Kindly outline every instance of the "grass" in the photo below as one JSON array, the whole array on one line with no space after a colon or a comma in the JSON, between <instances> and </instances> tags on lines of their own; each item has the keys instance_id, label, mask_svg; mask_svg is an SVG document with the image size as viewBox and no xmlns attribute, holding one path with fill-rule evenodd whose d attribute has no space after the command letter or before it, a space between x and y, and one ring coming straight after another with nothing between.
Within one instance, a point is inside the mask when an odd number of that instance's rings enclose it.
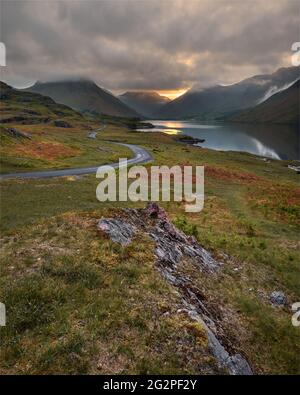
<instances>
[{"instance_id":1,"label":"grass","mask_svg":"<svg viewBox=\"0 0 300 395\"><path fill-rule=\"evenodd\" d=\"M205 337L200 328L194 328L192 323L177 313L180 303L179 297L160 277L154 266L153 247L149 240L142 238L125 248L115 245L96 232L96 220L122 207L143 207L143 203L112 202L101 203L96 200L95 193L98 180L93 176L41 180L7 180L1 182L2 273L0 301L5 301L8 311L8 326L0 329L3 339L2 373L208 373L217 370L209 354ZM107 140L138 144L148 149L153 155L156 164L172 165L176 164L205 165L205 203L203 212L192 214L185 213L183 203L162 203L175 224L185 232L194 236L224 264L218 276L206 276L184 262L182 269L188 273L205 295L208 306L218 308L226 324L226 333L251 363L256 373L279 374L299 374L299 329L291 325L291 304L300 300L299 283L299 176L287 168L285 162L272 160L267 163L250 154L229 152L220 152L184 145L163 134L130 132L118 126L110 126L99 133L95 141L86 140L83 144L112 148ZM281 290L287 295L288 307L275 307L269 303L269 294L275 290ZM58 142L84 150L85 146L79 147L82 134L59 136L53 131ZM85 157L63 158L61 163L72 165L95 159L92 155ZM49 128L47 139L54 138Z\"/></svg>"},{"instance_id":2,"label":"grass","mask_svg":"<svg viewBox=\"0 0 300 395\"><path fill-rule=\"evenodd\" d=\"M139 240L124 250L98 235L93 224L94 218L89 216L65 215L27 228L26 237L22 231L18 234L18 248L11 250L12 237L6 238L3 245L4 261L1 285L1 300L5 301L7 306L8 326L1 328L2 348L1 373L43 374L66 373L72 374L101 373L198 373L200 361L202 369L217 369L209 354L205 335L191 326L191 322L176 312L180 305L180 299L164 282L153 266L153 255L150 240ZM14 261L18 261L12 272L10 263ZM171 312L170 316L164 315L166 311ZM28 251L31 257L28 261Z\"/></svg>"},{"instance_id":3,"label":"grass","mask_svg":"<svg viewBox=\"0 0 300 395\"><path fill-rule=\"evenodd\" d=\"M90 166L95 166L118 161L119 157L132 157L132 152L125 147L114 144L103 140L86 138L89 131L86 125L79 125L75 128L66 129L62 132L62 128L46 125L15 125L13 124L8 127L15 127L18 131L32 134L32 139L26 139L9 137L1 128L1 146L0 150L1 156L1 173L17 172L48 169L59 169ZM90 128L99 128L99 124L93 124ZM111 125L109 128L114 129Z\"/></svg>"}]
</instances>

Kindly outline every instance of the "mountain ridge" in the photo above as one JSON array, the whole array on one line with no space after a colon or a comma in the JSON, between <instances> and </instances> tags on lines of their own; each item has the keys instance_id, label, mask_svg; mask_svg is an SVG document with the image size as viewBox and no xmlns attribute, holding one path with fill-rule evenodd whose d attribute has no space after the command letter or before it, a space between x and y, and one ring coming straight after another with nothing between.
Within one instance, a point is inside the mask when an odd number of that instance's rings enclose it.
<instances>
[{"instance_id":1,"label":"mountain ridge","mask_svg":"<svg viewBox=\"0 0 300 395\"><path fill-rule=\"evenodd\" d=\"M286 84L294 82L299 78L300 72L300 67L290 67L286 68L281 68L270 74L256 75L243 80L235 84L225 86L219 85L201 89L191 89L183 95L169 103L163 106L158 116L163 119L178 119L196 117L203 119L214 119L219 118L227 113L249 108L254 106L273 88L279 89Z\"/></svg>"},{"instance_id":2,"label":"mountain ridge","mask_svg":"<svg viewBox=\"0 0 300 395\"><path fill-rule=\"evenodd\" d=\"M140 117L140 115L121 101L110 92L98 86L96 83L89 79L78 78L80 79L67 79L58 81L46 82L37 82L32 86L24 90L37 93L50 97L58 103L64 104L80 112L86 112L95 113L99 115L108 115L121 117L136 118Z\"/></svg>"},{"instance_id":3,"label":"mountain ridge","mask_svg":"<svg viewBox=\"0 0 300 395\"><path fill-rule=\"evenodd\" d=\"M157 92L153 91L149 92L145 91L129 91L117 96L121 101L142 115L151 118L155 117L164 104L171 102L171 100L165 96L160 96Z\"/></svg>"},{"instance_id":4,"label":"mountain ridge","mask_svg":"<svg viewBox=\"0 0 300 395\"><path fill-rule=\"evenodd\" d=\"M266 123L264 122L273 123L292 123L294 124L299 123L300 117L299 109L300 95L300 78L296 82L286 89L278 92L273 95L266 100L254 107L246 110L242 110L228 119L229 120L235 122L249 122Z\"/></svg>"}]
</instances>

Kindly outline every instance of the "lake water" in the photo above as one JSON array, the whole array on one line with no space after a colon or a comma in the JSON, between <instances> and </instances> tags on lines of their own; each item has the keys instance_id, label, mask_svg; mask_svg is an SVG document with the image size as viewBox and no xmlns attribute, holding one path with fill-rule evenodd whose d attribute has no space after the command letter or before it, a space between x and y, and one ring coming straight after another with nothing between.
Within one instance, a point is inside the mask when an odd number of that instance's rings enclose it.
<instances>
[{"instance_id":1,"label":"lake water","mask_svg":"<svg viewBox=\"0 0 300 395\"><path fill-rule=\"evenodd\" d=\"M220 124L222 123L208 124L192 121L171 121L149 120L156 127L153 129L142 129L142 131L153 132L157 131L172 134L184 134L201 139L205 139L205 142L198 145L216 150L231 151L242 151L265 157L276 159L299 159L299 139L300 135L297 126L288 125L244 124Z\"/></svg>"}]
</instances>

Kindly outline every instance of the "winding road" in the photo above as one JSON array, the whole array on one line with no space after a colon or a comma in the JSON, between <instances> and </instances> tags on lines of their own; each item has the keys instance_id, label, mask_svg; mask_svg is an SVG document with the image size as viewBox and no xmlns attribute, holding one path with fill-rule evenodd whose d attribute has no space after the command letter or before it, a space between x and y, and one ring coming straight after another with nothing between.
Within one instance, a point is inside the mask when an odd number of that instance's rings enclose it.
<instances>
[{"instance_id":1,"label":"winding road","mask_svg":"<svg viewBox=\"0 0 300 395\"><path fill-rule=\"evenodd\" d=\"M66 176L81 175L96 173L97 169L102 165L92 167L76 168L72 168L57 170L38 171L30 172L16 173L12 173L0 175L0 180L8 179L13 178L30 179L31 178L38 179L56 177ZM151 154L145 149L136 145L121 143L113 142L116 144L124 146L130 149L135 155L135 156L127 161L128 167L129 165L147 163L153 159ZM119 162L105 164L115 168L119 167Z\"/></svg>"}]
</instances>

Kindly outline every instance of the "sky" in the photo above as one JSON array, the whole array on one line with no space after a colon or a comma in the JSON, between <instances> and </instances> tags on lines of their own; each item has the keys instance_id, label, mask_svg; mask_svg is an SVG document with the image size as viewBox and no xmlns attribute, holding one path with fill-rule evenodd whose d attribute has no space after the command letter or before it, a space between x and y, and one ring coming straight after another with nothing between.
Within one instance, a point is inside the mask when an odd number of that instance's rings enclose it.
<instances>
[{"instance_id":1,"label":"sky","mask_svg":"<svg viewBox=\"0 0 300 395\"><path fill-rule=\"evenodd\" d=\"M173 98L194 86L201 87L218 84L230 84L256 74L270 73L283 66L291 66L291 44L300 40L300 0L294 0L106 0L68 0L64 1L28 0L0 0L1 22L0 39L6 46L7 66L1 68L1 79L16 87L29 86L37 80L45 81L69 78L88 77L99 85L117 94L130 90L153 90Z\"/></svg>"}]
</instances>

